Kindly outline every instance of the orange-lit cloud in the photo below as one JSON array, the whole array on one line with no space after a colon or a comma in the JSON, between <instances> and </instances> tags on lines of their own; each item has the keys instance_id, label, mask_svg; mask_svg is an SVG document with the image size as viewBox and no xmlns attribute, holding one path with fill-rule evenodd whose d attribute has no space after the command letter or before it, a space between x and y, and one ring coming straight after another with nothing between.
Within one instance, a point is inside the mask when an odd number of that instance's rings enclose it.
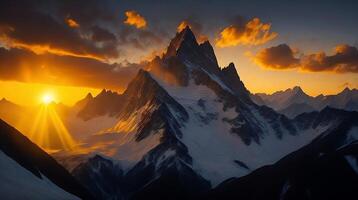
<instances>
[{"instance_id":1,"label":"orange-lit cloud","mask_svg":"<svg viewBox=\"0 0 358 200\"><path fill-rule=\"evenodd\" d=\"M144 28L146 28L147 24L147 22L144 17L143 17L138 13L137 12L132 10L133 11L126 11L125 14L127 18L124 22L124 23L129 25L134 26L139 29Z\"/></svg>"},{"instance_id":2,"label":"orange-lit cloud","mask_svg":"<svg viewBox=\"0 0 358 200\"><path fill-rule=\"evenodd\" d=\"M142 67L142 64L136 64L128 63L124 65L120 64L109 64L90 58L76 57L64 55L61 56L47 53L37 55L31 51L24 49L16 49L18 48L8 49L0 48L0 80L41 83L60 85L78 86L96 88L106 88L110 89L121 90L126 87L127 83L134 77L138 69Z\"/></svg>"},{"instance_id":3,"label":"orange-lit cloud","mask_svg":"<svg viewBox=\"0 0 358 200\"><path fill-rule=\"evenodd\" d=\"M266 68L277 69L283 69L296 68L303 71L318 72L325 71L329 71L339 73L358 73L358 50L356 47L347 45L346 44L335 46L333 55L328 55L324 52L320 52L301 56L302 57L295 57L294 51L286 44L282 44L277 46L264 49L259 52L254 58L255 62L262 66Z\"/></svg>"},{"instance_id":4,"label":"orange-lit cloud","mask_svg":"<svg viewBox=\"0 0 358 200\"><path fill-rule=\"evenodd\" d=\"M94 54L77 53L62 49L56 48L46 44L36 45L32 45L24 43L19 42L15 40L11 39L7 37L1 37L0 35L0 42L5 46L8 48L13 48L26 49L31 51L37 54L41 54L50 53L63 56L63 55L68 56L80 57L85 58L89 58L98 60L102 61L106 60L102 57Z\"/></svg>"},{"instance_id":5,"label":"orange-lit cloud","mask_svg":"<svg viewBox=\"0 0 358 200\"><path fill-rule=\"evenodd\" d=\"M177 32L181 32L186 26L189 26L190 28L193 32L197 38L198 42L201 43L208 40L208 37L204 34L203 33L202 29L202 25L196 21L190 18L189 18L180 22L180 23L177 28Z\"/></svg>"},{"instance_id":6,"label":"orange-lit cloud","mask_svg":"<svg viewBox=\"0 0 358 200\"><path fill-rule=\"evenodd\" d=\"M219 47L227 47L241 45L259 45L264 44L273 39L277 37L278 34L274 32L271 32L271 24L267 23L263 23L259 18L254 18L250 20L232 25L225 28L220 32L220 36L216 40L216 45Z\"/></svg>"},{"instance_id":7,"label":"orange-lit cloud","mask_svg":"<svg viewBox=\"0 0 358 200\"><path fill-rule=\"evenodd\" d=\"M66 21L67 25L70 27L74 28L78 28L80 26L74 19L68 18Z\"/></svg>"}]
</instances>

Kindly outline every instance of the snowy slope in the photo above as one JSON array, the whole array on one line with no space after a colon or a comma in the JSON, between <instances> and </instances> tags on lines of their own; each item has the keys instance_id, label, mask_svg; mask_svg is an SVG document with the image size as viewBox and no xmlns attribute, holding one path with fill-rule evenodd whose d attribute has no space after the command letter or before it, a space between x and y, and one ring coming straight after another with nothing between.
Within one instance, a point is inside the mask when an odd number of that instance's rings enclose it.
<instances>
[{"instance_id":1,"label":"snowy slope","mask_svg":"<svg viewBox=\"0 0 358 200\"><path fill-rule=\"evenodd\" d=\"M76 181L74 177L59 164L49 155L33 143L27 138L15 129L4 122L5 121L0 120L0 189L1 197L5 199L89 199L93 199L89 192L85 189Z\"/></svg>"},{"instance_id":2,"label":"snowy slope","mask_svg":"<svg viewBox=\"0 0 358 200\"><path fill-rule=\"evenodd\" d=\"M24 168L1 151L0 152L0 190L1 198L9 200L25 199L29 198L38 200L42 199L47 200L80 199L79 198L67 192L60 188L41 174L42 178L37 177L29 171Z\"/></svg>"},{"instance_id":3,"label":"snowy slope","mask_svg":"<svg viewBox=\"0 0 358 200\"><path fill-rule=\"evenodd\" d=\"M345 122L332 127L329 134L323 134L304 147L286 156L271 166L265 166L244 177L230 179L224 182L198 199L285 199L289 200L298 199L354 199L358 196L357 187L358 182L357 165L358 152L357 137L358 113L346 112L330 109L339 116L344 114L346 118Z\"/></svg>"},{"instance_id":4,"label":"snowy slope","mask_svg":"<svg viewBox=\"0 0 358 200\"><path fill-rule=\"evenodd\" d=\"M266 129L263 135L260 135L259 143L253 142L248 145L239 137L232 132L233 125L227 122L234 119L241 115L246 114L232 108L224 110L224 105L215 93L207 87L203 85L197 85L191 82L186 87L169 85L164 82L160 82L169 93L175 100L185 107L189 114L189 120L181 130L184 136L181 140L187 147L190 155L193 159L193 169L209 181L215 186L225 180L232 177L239 177L248 174L253 170L261 166L273 163L289 153L298 149L311 141L321 133L326 130L327 126L317 126L319 127L300 130L300 134L296 135L285 129L280 139L270 123L264 121L268 120L259 113L259 108L253 106L250 108L254 115L260 120L262 125ZM244 121L239 123L245 124L247 122ZM238 162L245 164L240 166Z\"/></svg>"}]
</instances>

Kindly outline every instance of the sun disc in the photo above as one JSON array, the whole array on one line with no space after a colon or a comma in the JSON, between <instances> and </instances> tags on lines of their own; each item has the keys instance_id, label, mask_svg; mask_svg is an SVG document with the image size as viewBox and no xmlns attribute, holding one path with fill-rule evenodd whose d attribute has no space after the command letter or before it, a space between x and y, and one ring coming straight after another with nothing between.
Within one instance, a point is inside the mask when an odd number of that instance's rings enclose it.
<instances>
[{"instance_id":1,"label":"sun disc","mask_svg":"<svg viewBox=\"0 0 358 200\"><path fill-rule=\"evenodd\" d=\"M47 104L49 104L54 101L54 98L52 94L48 93L43 95L41 101L42 99L42 103Z\"/></svg>"}]
</instances>

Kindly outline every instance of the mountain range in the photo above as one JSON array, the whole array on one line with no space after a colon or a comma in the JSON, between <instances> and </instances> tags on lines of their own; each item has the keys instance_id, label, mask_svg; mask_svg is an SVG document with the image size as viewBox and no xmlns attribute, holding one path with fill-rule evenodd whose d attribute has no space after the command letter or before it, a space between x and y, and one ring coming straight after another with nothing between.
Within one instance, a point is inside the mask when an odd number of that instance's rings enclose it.
<instances>
[{"instance_id":1,"label":"mountain range","mask_svg":"<svg viewBox=\"0 0 358 200\"><path fill-rule=\"evenodd\" d=\"M246 199L323 199L330 197L337 199L354 199L358 197L357 187L358 157L357 141L358 137L358 113L324 106L312 112L300 114L294 118L290 118L274 110L286 109L294 98L299 104L311 98L297 88L276 95L280 102L266 106L266 95L251 95L240 78L233 63L221 68L218 64L213 48L209 42L198 43L190 28L186 27L173 38L163 56L154 58L143 70L141 68L122 94L106 90L94 97L90 94L67 110L63 116L70 131L78 141L79 147L71 151L61 151L50 154L69 171L74 179L84 187L88 194L96 199L235 199L239 198ZM69 192L81 198L80 194ZM274 104L280 107L272 109Z\"/></svg>"},{"instance_id":2,"label":"mountain range","mask_svg":"<svg viewBox=\"0 0 358 200\"><path fill-rule=\"evenodd\" d=\"M321 110L328 106L334 108L342 109L350 111L358 111L358 90L346 88L338 94L334 95L319 95L315 97L310 96L305 93L298 85L296 87L288 89L284 91L279 91L274 93L270 95L269 94L261 93L251 94L251 98L256 104L269 106L278 112L284 114L288 117L293 118L298 115L306 112L317 111Z\"/></svg>"}]
</instances>

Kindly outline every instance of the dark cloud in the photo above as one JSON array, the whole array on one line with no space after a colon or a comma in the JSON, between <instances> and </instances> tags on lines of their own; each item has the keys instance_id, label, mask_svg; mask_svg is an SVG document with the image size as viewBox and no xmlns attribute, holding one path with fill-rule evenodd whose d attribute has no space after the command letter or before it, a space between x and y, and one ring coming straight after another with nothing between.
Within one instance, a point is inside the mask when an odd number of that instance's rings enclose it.
<instances>
[{"instance_id":1,"label":"dark cloud","mask_svg":"<svg viewBox=\"0 0 358 200\"><path fill-rule=\"evenodd\" d=\"M134 76L139 68L143 67L146 63L138 64L131 63L121 64L108 64L93 59L68 56L60 56L52 54L44 54L38 55L30 51L23 49L12 49L8 50L0 47L0 80L12 80L26 82L36 82L53 84L57 84L77 86L82 86L98 88L107 88L111 89L122 90L126 85Z\"/></svg>"},{"instance_id":2,"label":"dark cloud","mask_svg":"<svg viewBox=\"0 0 358 200\"><path fill-rule=\"evenodd\" d=\"M280 69L298 68L304 71L318 72L323 71L330 71L340 73L358 73L358 51L357 47L346 45L346 44L335 47L333 55L326 55L326 53L322 52L311 54L306 55L302 55L300 58L296 58L293 50L286 44L282 44L277 46L268 48L262 50L255 56L254 60L260 65L267 68Z\"/></svg>"},{"instance_id":3,"label":"dark cloud","mask_svg":"<svg viewBox=\"0 0 358 200\"><path fill-rule=\"evenodd\" d=\"M327 55L323 52L318 53L305 56L303 58L301 61L302 69L310 71L333 71L339 73L345 73L347 72L358 73L358 50L356 47L347 45L340 45L335 48L333 55Z\"/></svg>"},{"instance_id":4,"label":"dark cloud","mask_svg":"<svg viewBox=\"0 0 358 200\"><path fill-rule=\"evenodd\" d=\"M91 57L101 59L113 58L118 56L118 53L115 47L107 45L98 45L87 37L83 37L81 30L75 29L67 24L69 19L77 23L82 27L81 21L75 18L62 18L51 13L42 7L51 8L54 1L15 1L2 1L0 4L0 26L2 28L0 41L10 47L25 48L39 52L47 52L78 56ZM79 10L87 6L83 5Z\"/></svg>"},{"instance_id":5,"label":"dark cloud","mask_svg":"<svg viewBox=\"0 0 358 200\"><path fill-rule=\"evenodd\" d=\"M280 69L285 69L298 67L299 65L300 60L297 58L295 58L295 54L293 50L286 44L280 44L280 45L268 48L262 50L255 56L255 60L258 64L267 68Z\"/></svg>"},{"instance_id":6,"label":"dark cloud","mask_svg":"<svg viewBox=\"0 0 358 200\"><path fill-rule=\"evenodd\" d=\"M149 46L157 45L162 41L161 37L151 29L140 30L133 28L124 26L121 14L118 6L115 2L108 0L101 1L95 0L80 0L72 1L52 0L22 1L20 0L0 1L0 44L9 48L19 48L28 49L38 53L50 53L60 55L66 55L92 58L104 61L111 60L119 58L119 53L126 50L129 46L141 50L145 50Z\"/></svg>"},{"instance_id":7,"label":"dark cloud","mask_svg":"<svg viewBox=\"0 0 358 200\"><path fill-rule=\"evenodd\" d=\"M105 42L109 41L114 42L116 41L116 36L108 30L100 27L98 26L94 26L91 28L92 34L92 40L94 41L101 42Z\"/></svg>"},{"instance_id":8,"label":"dark cloud","mask_svg":"<svg viewBox=\"0 0 358 200\"><path fill-rule=\"evenodd\" d=\"M119 36L119 44L125 45L129 45L138 49L144 50L154 46L162 44L163 41L162 38L150 31L142 29L138 29L133 27L125 27L120 31Z\"/></svg>"}]
</instances>

